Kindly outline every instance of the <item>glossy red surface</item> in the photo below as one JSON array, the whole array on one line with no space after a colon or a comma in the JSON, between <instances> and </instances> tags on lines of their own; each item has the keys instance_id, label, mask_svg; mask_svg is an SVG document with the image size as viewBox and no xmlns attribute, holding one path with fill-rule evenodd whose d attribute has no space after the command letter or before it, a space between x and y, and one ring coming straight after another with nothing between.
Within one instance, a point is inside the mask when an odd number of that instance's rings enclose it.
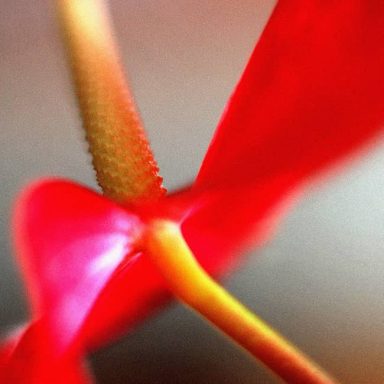
<instances>
[{"instance_id":1,"label":"glossy red surface","mask_svg":"<svg viewBox=\"0 0 384 384\"><path fill-rule=\"evenodd\" d=\"M193 188L204 194L208 204L184 223L184 232L187 237L196 238L203 235L215 257L235 247L252 236L265 234L266 225L270 226L275 211L299 186L374 138L384 125L384 105L382 93L384 82L384 26L383 22L384 6L383 1L340 1L334 2L293 0L279 2L266 28L224 113ZM199 254L200 245L193 249Z\"/></svg>"}]
</instances>

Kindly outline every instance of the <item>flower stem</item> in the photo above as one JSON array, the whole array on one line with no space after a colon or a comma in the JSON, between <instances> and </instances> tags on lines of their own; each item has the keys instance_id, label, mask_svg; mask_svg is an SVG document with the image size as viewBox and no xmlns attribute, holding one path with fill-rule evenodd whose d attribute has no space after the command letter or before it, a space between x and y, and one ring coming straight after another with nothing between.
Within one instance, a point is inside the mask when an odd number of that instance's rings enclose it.
<instances>
[{"instance_id":1,"label":"flower stem","mask_svg":"<svg viewBox=\"0 0 384 384\"><path fill-rule=\"evenodd\" d=\"M173 293L186 304L212 323L288 383L299 384L335 384L336 382L307 357L264 322L240 303L208 275L198 263L184 240L179 228L175 223L163 220L156 220L151 223L148 231L144 236L143 246L151 259L166 280Z\"/></svg>"}]
</instances>

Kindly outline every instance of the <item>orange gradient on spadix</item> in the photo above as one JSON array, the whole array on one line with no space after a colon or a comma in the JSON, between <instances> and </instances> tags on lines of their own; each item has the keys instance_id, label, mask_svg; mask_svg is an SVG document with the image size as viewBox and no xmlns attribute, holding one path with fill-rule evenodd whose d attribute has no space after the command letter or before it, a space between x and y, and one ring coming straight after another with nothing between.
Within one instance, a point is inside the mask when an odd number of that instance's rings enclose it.
<instances>
[{"instance_id":1,"label":"orange gradient on spadix","mask_svg":"<svg viewBox=\"0 0 384 384\"><path fill-rule=\"evenodd\" d=\"M58 8L69 56L85 131L98 181L105 194L113 200L122 203L128 203L145 200L155 200L164 195L165 190L162 186L162 179L158 173L158 167L155 161L126 81L120 62L106 10L102 2L98 0L60 0Z\"/></svg>"}]
</instances>

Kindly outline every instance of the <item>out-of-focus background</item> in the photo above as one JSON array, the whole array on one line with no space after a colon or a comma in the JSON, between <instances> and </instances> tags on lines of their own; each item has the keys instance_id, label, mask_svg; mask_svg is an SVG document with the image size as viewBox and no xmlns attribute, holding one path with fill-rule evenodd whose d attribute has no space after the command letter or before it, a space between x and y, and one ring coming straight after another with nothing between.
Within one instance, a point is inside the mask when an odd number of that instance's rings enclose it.
<instances>
[{"instance_id":1,"label":"out-of-focus background","mask_svg":"<svg viewBox=\"0 0 384 384\"><path fill-rule=\"evenodd\" d=\"M249 254L241 268L226 280L226 287L346 384L378 384L384 382L384 250L384 145L379 143L372 151L332 179L313 184L297 205L282 222L276 235L264 247ZM196 173L224 105L274 5L274 0L212 0L202 1L180 0L111 0L110 3L124 62L167 187L172 189L191 181ZM95 187L93 174L87 154L54 15L54 2L47 0L2 0L0 8L0 96L1 100L0 161L0 327L5 331L28 316L21 282L16 271L10 243L9 221L12 203L23 185L37 177L50 175L63 176ZM193 314L180 305L174 305L159 316L148 321L134 332L109 348L97 352L90 360L99 384L194 383L277 383L275 379Z\"/></svg>"}]
</instances>

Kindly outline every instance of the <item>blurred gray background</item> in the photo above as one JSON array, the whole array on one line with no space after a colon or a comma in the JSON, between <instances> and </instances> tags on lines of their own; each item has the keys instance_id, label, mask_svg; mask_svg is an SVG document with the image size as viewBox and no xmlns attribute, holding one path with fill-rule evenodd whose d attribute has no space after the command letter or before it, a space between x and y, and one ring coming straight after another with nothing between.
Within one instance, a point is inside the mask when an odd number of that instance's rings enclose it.
<instances>
[{"instance_id":1,"label":"blurred gray background","mask_svg":"<svg viewBox=\"0 0 384 384\"><path fill-rule=\"evenodd\" d=\"M370 384L384 383L384 202L381 194L384 189L384 145L379 143L374 149L333 178L313 185L281 224L275 237L262 249L249 254L241 268L227 279L226 286L238 297L345 383ZM224 105L274 5L273 0L213 0L199 1L177 0L111 0L111 7L124 62L167 187L172 189L191 181L196 173ZM94 178L85 146L55 21L53 2L48 0L0 0L0 123L0 238L1 246L0 269L0 324L3 331L28 317L21 284L14 265L9 237L9 219L13 200L24 184L37 177L51 175L68 177L95 188ZM193 314L179 305L175 305L114 345L95 354L91 360L99 384L137 383L277 383L275 379Z\"/></svg>"}]
</instances>

